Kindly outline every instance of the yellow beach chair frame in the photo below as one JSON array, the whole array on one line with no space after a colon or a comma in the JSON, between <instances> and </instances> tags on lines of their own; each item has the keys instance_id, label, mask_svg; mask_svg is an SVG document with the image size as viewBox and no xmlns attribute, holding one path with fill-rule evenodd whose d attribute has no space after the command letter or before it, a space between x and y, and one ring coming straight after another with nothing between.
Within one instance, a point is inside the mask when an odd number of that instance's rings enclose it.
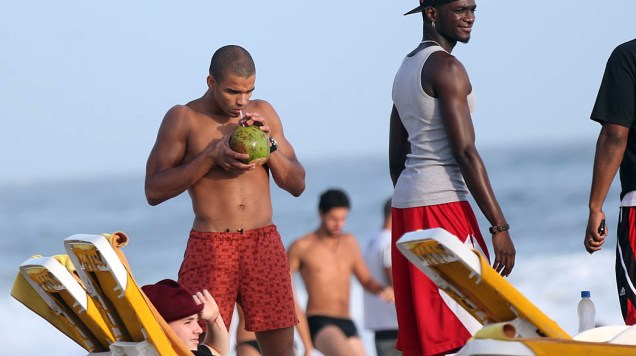
<instances>
[{"instance_id":1,"label":"yellow beach chair frame","mask_svg":"<svg viewBox=\"0 0 636 356\"><path fill-rule=\"evenodd\" d=\"M616 328L618 334L604 342L596 342L586 341L582 334L574 339L539 309L512 285L497 273L480 253L461 243L458 238L441 228L407 232L397 241L396 246L405 257L432 280L439 288L459 304L484 326L456 355L505 355L512 356L557 355L636 355L636 331L635 327ZM514 331L512 335L502 332L503 328L512 326ZM590 331L588 335L593 335L595 331Z\"/></svg>"},{"instance_id":2,"label":"yellow beach chair frame","mask_svg":"<svg viewBox=\"0 0 636 356\"><path fill-rule=\"evenodd\" d=\"M12 290L12 296L46 320L93 355L170 356L191 356L192 352L181 341L149 301L132 276L129 265L121 249L128 241L128 236L120 231L112 234L97 235L77 234L69 237L63 241L68 254L66 265L77 273L79 280L73 278L73 273L52 258L30 259L22 264Z\"/></svg>"},{"instance_id":3,"label":"yellow beach chair frame","mask_svg":"<svg viewBox=\"0 0 636 356\"><path fill-rule=\"evenodd\" d=\"M103 352L109 350L109 345L115 341L99 312L94 301L85 291L66 255L59 255L52 257L34 256L20 265L20 271L17 277L12 290L12 296L43 317L86 350L92 352Z\"/></svg>"}]
</instances>

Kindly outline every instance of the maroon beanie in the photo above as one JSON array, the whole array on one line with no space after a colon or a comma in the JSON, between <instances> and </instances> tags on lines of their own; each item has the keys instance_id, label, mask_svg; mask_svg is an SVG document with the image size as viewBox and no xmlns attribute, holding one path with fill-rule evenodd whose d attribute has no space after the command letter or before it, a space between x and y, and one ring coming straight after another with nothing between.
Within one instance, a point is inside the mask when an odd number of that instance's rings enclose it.
<instances>
[{"instance_id":1,"label":"maroon beanie","mask_svg":"<svg viewBox=\"0 0 636 356\"><path fill-rule=\"evenodd\" d=\"M169 279L165 279L154 284L143 286L142 289L157 310L167 323L177 320L196 314L202 311L204 304L197 305L193 298L193 294L176 281Z\"/></svg>"}]
</instances>

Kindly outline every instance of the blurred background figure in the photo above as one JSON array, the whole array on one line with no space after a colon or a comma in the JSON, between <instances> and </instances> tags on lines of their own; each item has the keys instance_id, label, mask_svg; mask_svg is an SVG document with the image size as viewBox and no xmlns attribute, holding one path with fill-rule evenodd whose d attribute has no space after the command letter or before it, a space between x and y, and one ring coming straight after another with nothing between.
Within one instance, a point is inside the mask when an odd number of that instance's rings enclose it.
<instances>
[{"instance_id":1,"label":"blurred background figure","mask_svg":"<svg viewBox=\"0 0 636 356\"><path fill-rule=\"evenodd\" d=\"M391 303L387 303L383 301L375 295L365 291L364 296L364 316L365 328L374 332L374 340L376 351L378 356L395 356L403 354L395 348L395 344L397 337L398 325L395 304ZM393 286L391 259L391 200L390 198L385 201L383 208L383 221L381 229L374 236L369 242L365 251L365 261L371 273L375 279L384 284L389 286Z\"/></svg>"},{"instance_id":2,"label":"blurred background figure","mask_svg":"<svg viewBox=\"0 0 636 356\"><path fill-rule=\"evenodd\" d=\"M393 289L376 281L369 272L363 258L355 236L343 231L350 209L349 197L344 191L337 189L329 189L321 194L318 207L320 219L320 224L317 230L309 233L295 241L288 250L288 255L291 274L299 271L308 295L306 310L306 318L313 346L326 356L352 356L365 354L364 346L350 313L351 279L354 275L364 289L373 293L385 300L393 301ZM299 311L300 324L304 322L305 316Z\"/></svg>"}]
</instances>

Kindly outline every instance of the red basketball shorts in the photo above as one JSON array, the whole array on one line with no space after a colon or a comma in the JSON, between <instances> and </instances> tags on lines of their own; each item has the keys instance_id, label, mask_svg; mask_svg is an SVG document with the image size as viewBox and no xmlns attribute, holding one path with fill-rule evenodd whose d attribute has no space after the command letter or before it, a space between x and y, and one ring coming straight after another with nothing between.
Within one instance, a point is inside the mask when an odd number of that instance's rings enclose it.
<instances>
[{"instance_id":1,"label":"red basketball shorts","mask_svg":"<svg viewBox=\"0 0 636 356\"><path fill-rule=\"evenodd\" d=\"M621 207L617 231L618 239L616 251L616 262L615 267L617 286L621 310L626 325L636 325L636 290L634 286L636 283L636 207Z\"/></svg>"},{"instance_id":2,"label":"red basketball shorts","mask_svg":"<svg viewBox=\"0 0 636 356\"><path fill-rule=\"evenodd\" d=\"M488 257L487 248L479 230L476 218L468 202L463 201L431 206L400 209L392 208L392 263L395 295L399 329L396 347L406 355L437 355L452 351L464 345L471 336L466 326L476 321L467 321L464 315L450 308L447 295L445 300L437 286L403 256L394 244L404 233L421 229L434 228L443 228L460 239L463 243L469 243Z\"/></svg>"}]
</instances>

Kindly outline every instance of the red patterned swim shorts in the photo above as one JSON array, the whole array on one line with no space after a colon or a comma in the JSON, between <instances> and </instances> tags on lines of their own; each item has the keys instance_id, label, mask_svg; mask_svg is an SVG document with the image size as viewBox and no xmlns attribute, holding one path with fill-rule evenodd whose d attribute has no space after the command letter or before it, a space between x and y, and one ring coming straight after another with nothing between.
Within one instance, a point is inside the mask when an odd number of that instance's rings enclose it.
<instances>
[{"instance_id":1,"label":"red patterned swim shorts","mask_svg":"<svg viewBox=\"0 0 636 356\"><path fill-rule=\"evenodd\" d=\"M275 225L239 232L205 232L191 231L177 281L194 293L206 288L216 300L225 324L229 330L235 302L242 306L245 317L245 329L249 331L265 331L294 326L298 323L293 296L289 265L284 246Z\"/></svg>"}]
</instances>

